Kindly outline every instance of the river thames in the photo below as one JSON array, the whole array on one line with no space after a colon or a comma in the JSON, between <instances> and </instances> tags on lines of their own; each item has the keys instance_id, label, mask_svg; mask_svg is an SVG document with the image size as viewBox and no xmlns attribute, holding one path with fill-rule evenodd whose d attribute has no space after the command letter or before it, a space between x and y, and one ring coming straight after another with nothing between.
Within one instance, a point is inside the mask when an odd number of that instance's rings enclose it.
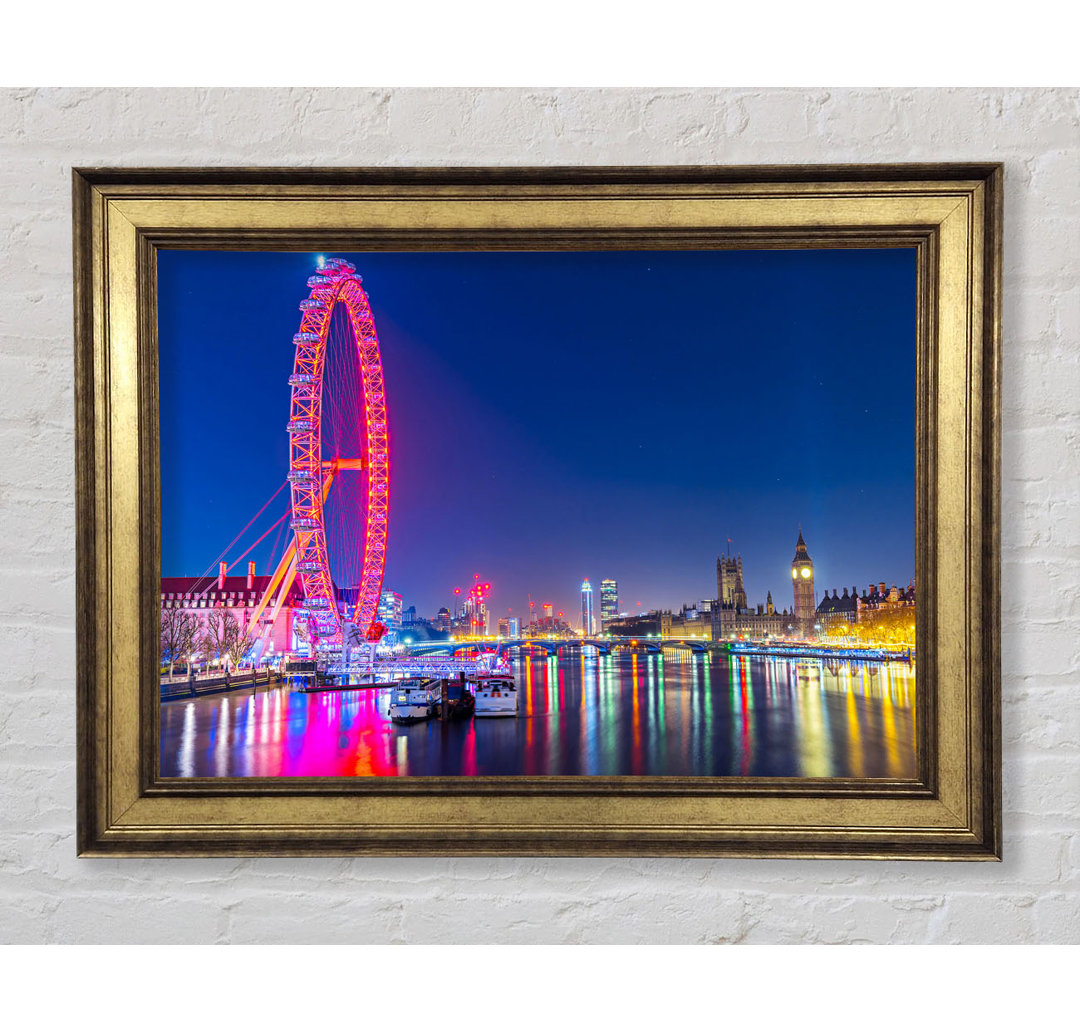
<instances>
[{"instance_id":1,"label":"river thames","mask_svg":"<svg viewBox=\"0 0 1080 1033\"><path fill-rule=\"evenodd\" d=\"M161 774L167 777L247 776L256 777L295 776L626 775L913 778L915 774L915 667L903 664L827 666L817 661L722 657L685 654L586 656L520 660L512 664L521 697L518 718L488 718L398 726L388 720L389 690L338 690L307 693L285 686L161 704Z\"/></svg>"}]
</instances>

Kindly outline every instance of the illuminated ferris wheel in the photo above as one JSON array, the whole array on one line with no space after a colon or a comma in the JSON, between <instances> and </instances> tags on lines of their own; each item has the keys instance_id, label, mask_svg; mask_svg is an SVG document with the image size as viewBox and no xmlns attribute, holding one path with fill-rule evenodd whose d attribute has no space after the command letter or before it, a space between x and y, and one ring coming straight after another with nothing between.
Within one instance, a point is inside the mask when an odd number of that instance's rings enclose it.
<instances>
[{"instance_id":1,"label":"illuminated ferris wheel","mask_svg":"<svg viewBox=\"0 0 1080 1033\"><path fill-rule=\"evenodd\" d=\"M289 564L301 583L313 638L325 642L341 634L344 619L355 623L368 640L377 640L382 629L376 620L386 557L389 491L389 456L387 410L379 343L369 301L353 264L331 257L306 281L311 293L299 303L303 318L293 340L295 350L289 422L292 553Z\"/></svg>"}]
</instances>

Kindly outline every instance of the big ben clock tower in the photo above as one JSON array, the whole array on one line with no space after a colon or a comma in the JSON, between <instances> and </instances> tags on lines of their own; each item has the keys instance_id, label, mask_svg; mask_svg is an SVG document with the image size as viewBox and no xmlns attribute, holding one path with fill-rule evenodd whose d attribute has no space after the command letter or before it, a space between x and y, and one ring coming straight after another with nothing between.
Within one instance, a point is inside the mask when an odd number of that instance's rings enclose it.
<instances>
[{"instance_id":1,"label":"big ben clock tower","mask_svg":"<svg viewBox=\"0 0 1080 1033\"><path fill-rule=\"evenodd\" d=\"M808 634L812 628L816 610L812 561L808 553L800 528L795 555L792 564L792 572L794 596L794 616L801 626L803 634Z\"/></svg>"}]
</instances>

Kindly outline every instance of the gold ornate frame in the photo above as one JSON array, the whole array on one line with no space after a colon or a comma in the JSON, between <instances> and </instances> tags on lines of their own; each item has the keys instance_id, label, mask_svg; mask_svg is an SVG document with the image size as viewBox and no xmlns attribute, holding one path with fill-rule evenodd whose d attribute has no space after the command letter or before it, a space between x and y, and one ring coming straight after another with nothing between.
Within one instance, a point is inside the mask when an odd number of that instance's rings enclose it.
<instances>
[{"instance_id":1,"label":"gold ornate frame","mask_svg":"<svg viewBox=\"0 0 1080 1033\"><path fill-rule=\"evenodd\" d=\"M660 855L998 859L1000 855L999 470L1002 167L994 164L969 165L494 169L81 169L73 172L78 552L78 849L82 856L123 855L351 854ZM846 247L909 246L918 250L918 320L916 416L916 570L920 593L916 706L918 777L912 780L592 777L277 779L168 779L158 776L157 624L159 552L156 258L157 248L353 250Z\"/></svg>"}]
</instances>

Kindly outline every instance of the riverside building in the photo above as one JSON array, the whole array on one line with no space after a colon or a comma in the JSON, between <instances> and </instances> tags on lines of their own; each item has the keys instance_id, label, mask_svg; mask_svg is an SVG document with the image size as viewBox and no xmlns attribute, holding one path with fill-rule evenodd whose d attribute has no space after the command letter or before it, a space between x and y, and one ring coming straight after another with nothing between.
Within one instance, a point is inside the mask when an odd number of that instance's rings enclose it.
<instances>
[{"instance_id":1,"label":"riverside building","mask_svg":"<svg viewBox=\"0 0 1080 1033\"><path fill-rule=\"evenodd\" d=\"M247 628L272 579L272 575L255 575L255 562L249 562L246 576L227 576L225 564L220 564L218 577L164 577L160 579L160 604L162 609L179 609L193 613L203 619L223 609L230 610L242 629ZM269 600L252 632L253 639L265 638L266 644L262 652L263 659L296 650L307 638L297 638L297 618L302 609L304 598L299 579L295 579L283 597L280 590Z\"/></svg>"}]
</instances>

